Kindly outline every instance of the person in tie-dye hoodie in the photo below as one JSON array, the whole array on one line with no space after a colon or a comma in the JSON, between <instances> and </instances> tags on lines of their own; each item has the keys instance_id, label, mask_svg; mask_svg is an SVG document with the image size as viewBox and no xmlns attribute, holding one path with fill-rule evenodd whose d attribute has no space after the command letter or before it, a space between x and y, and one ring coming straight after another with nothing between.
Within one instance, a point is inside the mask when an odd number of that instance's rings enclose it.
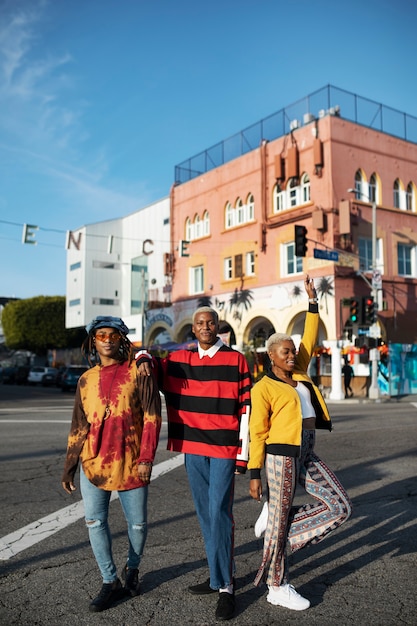
<instances>
[{"instance_id":1,"label":"person in tie-dye hoodie","mask_svg":"<svg viewBox=\"0 0 417 626\"><path fill-rule=\"evenodd\" d=\"M85 517L91 546L103 579L102 589L89 605L90 611L99 612L108 608L118 599L127 593L135 597L139 592L139 575L138 570L147 535L147 499L152 467L158 443L161 424L161 402L158 387L153 376L145 377L137 375L137 367L133 358L132 345L127 336L128 328L120 318L99 315L86 328L88 335L82 346L82 352L92 366L80 377L76 392L62 483L64 490L71 495L75 491L74 476L80 463L80 485L85 511ZM127 560L122 572L124 588L118 576L112 553L112 539L108 523L109 502L113 491L117 491L127 523L129 544Z\"/></svg>"}]
</instances>

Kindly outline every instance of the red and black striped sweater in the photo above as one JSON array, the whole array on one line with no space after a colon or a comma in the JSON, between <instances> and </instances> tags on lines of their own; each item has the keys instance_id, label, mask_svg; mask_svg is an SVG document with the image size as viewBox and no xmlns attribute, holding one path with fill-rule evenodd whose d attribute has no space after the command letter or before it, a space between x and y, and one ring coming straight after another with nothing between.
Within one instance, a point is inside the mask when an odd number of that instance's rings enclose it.
<instances>
[{"instance_id":1,"label":"red and black striped sweater","mask_svg":"<svg viewBox=\"0 0 417 626\"><path fill-rule=\"evenodd\" d=\"M171 353L163 359L154 358L159 388L165 395L168 417L168 450L219 458L236 459L237 470L245 471L248 459L246 445L242 446L242 438L245 445L247 422L249 417L250 401L251 377L247 362L243 354L223 344L214 356L200 358L198 351L181 350Z\"/></svg>"}]
</instances>

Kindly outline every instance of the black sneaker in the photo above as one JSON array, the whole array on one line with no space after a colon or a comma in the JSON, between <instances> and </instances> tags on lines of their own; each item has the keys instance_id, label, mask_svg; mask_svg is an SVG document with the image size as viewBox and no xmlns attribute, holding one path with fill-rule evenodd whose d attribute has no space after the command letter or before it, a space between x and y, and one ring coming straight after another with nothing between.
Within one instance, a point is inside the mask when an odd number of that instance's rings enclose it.
<instances>
[{"instance_id":1,"label":"black sneaker","mask_svg":"<svg viewBox=\"0 0 417 626\"><path fill-rule=\"evenodd\" d=\"M114 602L122 597L125 593L122 585L119 579L115 579L117 580L112 583L104 583L97 597L91 602L89 606L89 610L93 612L100 612L109 608L112 604Z\"/></svg>"},{"instance_id":2,"label":"black sneaker","mask_svg":"<svg viewBox=\"0 0 417 626\"><path fill-rule=\"evenodd\" d=\"M122 573L122 577L124 581L124 587L127 592L132 596L136 596L140 594L140 589L138 577L138 568L130 568L126 565Z\"/></svg>"},{"instance_id":3,"label":"black sneaker","mask_svg":"<svg viewBox=\"0 0 417 626\"><path fill-rule=\"evenodd\" d=\"M235 611L235 595L225 592L220 592L215 615L217 620L227 620L231 619L234 615Z\"/></svg>"},{"instance_id":4,"label":"black sneaker","mask_svg":"<svg viewBox=\"0 0 417 626\"><path fill-rule=\"evenodd\" d=\"M205 595L209 594L216 593L216 590L212 589L210 586L210 578L209 578L204 582L196 585L190 586L188 588L189 592L195 595Z\"/></svg>"}]
</instances>

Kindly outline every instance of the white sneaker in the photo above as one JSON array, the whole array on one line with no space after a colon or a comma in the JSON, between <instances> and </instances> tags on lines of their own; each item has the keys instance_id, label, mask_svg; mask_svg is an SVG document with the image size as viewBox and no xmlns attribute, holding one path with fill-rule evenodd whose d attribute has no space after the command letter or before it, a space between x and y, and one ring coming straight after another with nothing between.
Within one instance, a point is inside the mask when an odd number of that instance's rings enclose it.
<instances>
[{"instance_id":1,"label":"white sneaker","mask_svg":"<svg viewBox=\"0 0 417 626\"><path fill-rule=\"evenodd\" d=\"M292 585L288 584L285 584L278 587L276 586L269 586L269 592L267 596L267 601L274 605L279 605L294 610L304 610L310 607L310 601L298 594Z\"/></svg>"},{"instance_id":2,"label":"white sneaker","mask_svg":"<svg viewBox=\"0 0 417 626\"><path fill-rule=\"evenodd\" d=\"M262 510L255 524L254 529L255 536L259 538L265 531L267 526L268 514L268 501L266 501L263 506Z\"/></svg>"}]
</instances>

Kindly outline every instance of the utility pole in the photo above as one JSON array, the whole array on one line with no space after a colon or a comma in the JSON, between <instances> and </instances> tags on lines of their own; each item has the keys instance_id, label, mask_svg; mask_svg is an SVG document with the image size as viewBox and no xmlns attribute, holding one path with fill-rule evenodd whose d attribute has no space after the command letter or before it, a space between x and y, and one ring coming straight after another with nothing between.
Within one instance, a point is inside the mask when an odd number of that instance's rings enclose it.
<instances>
[{"instance_id":1,"label":"utility pole","mask_svg":"<svg viewBox=\"0 0 417 626\"><path fill-rule=\"evenodd\" d=\"M377 263L376 262L377 235L376 212L377 207L375 199L372 202L372 239L371 243L372 247L372 287L371 292L376 307L377 306L378 298L378 290L376 284ZM376 400L380 398L378 383L378 372L379 352L376 347L370 350L369 357L372 365L371 370L371 383L369 388L368 397L371 399ZM370 198L368 195L357 189L349 189L346 191L364 196L370 203ZM374 318L372 326L375 327L376 321Z\"/></svg>"}]
</instances>

